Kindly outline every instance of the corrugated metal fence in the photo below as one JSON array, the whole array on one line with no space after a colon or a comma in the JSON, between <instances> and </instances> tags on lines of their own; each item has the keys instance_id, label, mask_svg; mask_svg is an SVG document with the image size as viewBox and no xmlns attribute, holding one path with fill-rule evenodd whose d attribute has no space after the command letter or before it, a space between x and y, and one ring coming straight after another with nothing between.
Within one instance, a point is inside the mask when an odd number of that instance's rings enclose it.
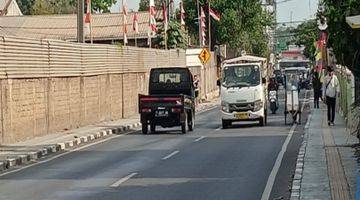
<instances>
[{"instance_id":1,"label":"corrugated metal fence","mask_svg":"<svg viewBox=\"0 0 360 200\"><path fill-rule=\"evenodd\" d=\"M153 67L162 66L185 66L185 52L181 50L173 50L169 51L152 49L144 49L132 47L120 47L112 45L97 45L70 43L52 40L37 40L2 37L0 37L0 73L0 79L11 78L58 77L85 76L131 72L144 72Z\"/></svg>"}]
</instances>

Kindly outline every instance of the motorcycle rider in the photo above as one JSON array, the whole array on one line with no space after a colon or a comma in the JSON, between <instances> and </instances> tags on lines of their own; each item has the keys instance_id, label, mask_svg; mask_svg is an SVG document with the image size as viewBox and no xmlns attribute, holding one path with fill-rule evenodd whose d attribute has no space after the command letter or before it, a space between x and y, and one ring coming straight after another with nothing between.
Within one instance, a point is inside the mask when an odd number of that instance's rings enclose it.
<instances>
[{"instance_id":1,"label":"motorcycle rider","mask_svg":"<svg viewBox=\"0 0 360 200\"><path fill-rule=\"evenodd\" d=\"M268 91L276 90L274 91L278 92L279 85L274 77L273 77L269 79L271 80L270 81L268 87Z\"/></svg>"},{"instance_id":2,"label":"motorcycle rider","mask_svg":"<svg viewBox=\"0 0 360 200\"><path fill-rule=\"evenodd\" d=\"M275 77L274 77L270 78L270 80L268 86L268 91L269 93L270 94L270 91L276 91L276 101L275 106L276 104L275 111L272 112L275 113L275 112L278 108L278 93L279 85ZM271 96L269 95L269 97Z\"/></svg>"}]
</instances>

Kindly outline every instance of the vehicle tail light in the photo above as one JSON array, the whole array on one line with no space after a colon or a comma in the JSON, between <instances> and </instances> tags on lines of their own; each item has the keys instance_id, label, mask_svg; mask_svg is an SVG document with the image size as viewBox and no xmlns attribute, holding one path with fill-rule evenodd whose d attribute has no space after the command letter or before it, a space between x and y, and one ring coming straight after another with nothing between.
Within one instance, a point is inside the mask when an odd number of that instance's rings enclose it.
<instances>
[{"instance_id":1,"label":"vehicle tail light","mask_svg":"<svg viewBox=\"0 0 360 200\"><path fill-rule=\"evenodd\" d=\"M142 113L150 113L151 111L151 109L149 108L144 108L140 111L142 111Z\"/></svg>"},{"instance_id":2,"label":"vehicle tail light","mask_svg":"<svg viewBox=\"0 0 360 200\"><path fill-rule=\"evenodd\" d=\"M165 98L161 99L164 101L171 102L177 102L177 101L181 102L181 98L171 97L167 97L169 98Z\"/></svg>"},{"instance_id":3,"label":"vehicle tail light","mask_svg":"<svg viewBox=\"0 0 360 200\"><path fill-rule=\"evenodd\" d=\"M175 113L181 113L182 111L182 109L180 108L172 108L172 112Z\"/></svg>"},{"instance_id":4,"label":"vehicle tail light","mask_svg":"<svg viewBox=\"0 0 360 200\"><path fill-rule=\"evenodd\" d=\"M150 98L141 98L140 100L143 102L155 102L161 100L158 98L154 98L148 97Z\"/></svg>"}]
</instances>

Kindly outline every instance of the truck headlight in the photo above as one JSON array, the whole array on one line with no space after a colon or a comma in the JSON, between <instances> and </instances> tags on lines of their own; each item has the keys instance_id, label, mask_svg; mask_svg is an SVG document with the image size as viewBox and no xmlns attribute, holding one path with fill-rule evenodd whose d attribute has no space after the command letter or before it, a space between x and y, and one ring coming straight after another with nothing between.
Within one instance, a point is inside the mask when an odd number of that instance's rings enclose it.
<instances>
[{"instance_id":1,"label":"truck headlight","mask_svg":"<svg viewBox=\"0 0 360 200\"><path fill-rule=\"evenodd\" d=\"M225 102L222 102L221 105L222 111L229 113L230 112L229 107L229 103Z\"/></svg>"},{"instance_id":2,"label":"truck headlight","mask_svg":"<svg viewBox=\"0 0 360 200\"><path fill-rule=\"evenodd\" d=\"M256 112L262 109L263 107L263 102L260 100L256 101L255 100L254 107L254 111Z\"/></svg>"}]
</instances>

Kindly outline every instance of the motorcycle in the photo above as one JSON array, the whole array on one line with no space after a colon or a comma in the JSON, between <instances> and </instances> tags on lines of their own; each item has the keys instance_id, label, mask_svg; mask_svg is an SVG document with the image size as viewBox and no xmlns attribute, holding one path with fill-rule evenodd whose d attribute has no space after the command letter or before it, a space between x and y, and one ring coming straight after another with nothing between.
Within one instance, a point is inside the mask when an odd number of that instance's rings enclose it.
<instances>
[{"instance_id":1,"label":"motorcycle","mask_svg":"<svg viewBox=\"0 0 360 200\"><path fill-rule=\"evenodd\" d=\"M272 114L276 114L277 108L278 110L278 105L277 92L276 90L272 90L270 91L269 92L269 97L270 105L270 109L272 112Z\"/></svg>"}]
</instances>

